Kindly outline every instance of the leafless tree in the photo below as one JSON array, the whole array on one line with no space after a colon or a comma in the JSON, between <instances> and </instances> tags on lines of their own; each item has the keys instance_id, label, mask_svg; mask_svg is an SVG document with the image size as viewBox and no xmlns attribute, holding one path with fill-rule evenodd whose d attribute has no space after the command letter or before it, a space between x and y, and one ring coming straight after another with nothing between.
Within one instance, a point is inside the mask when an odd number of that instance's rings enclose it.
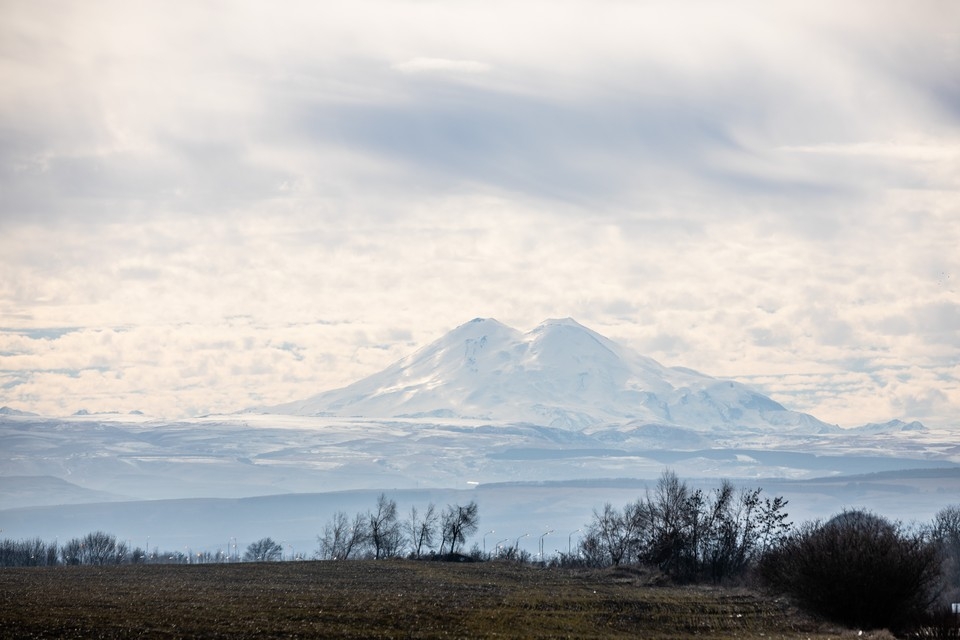
<instances>
[{"instance_id":1,"label":"leafless tree","mask_svg":"<svg viewBox=\"0 0 960 640\"><path fill-rule=\"evenodd\" d=\"M942 509L936 514L931 527L931 538L938 547L941 553L943 582L941 596L945 603L951 603L960 601L960 505L952 505Z\"/></svg>"},{"instance_id":2,"label":"leafless tree","mask_svg":"<svg viewBox=\"0 0 960 640\"><path fill-rule=\"evenodd\" d=\"M57 549L56 544L48 544L39 538L32 539L15 541L8 539L0 540L0 566L7 567L42 566L57 565Z\"/></svg>"},{"instance_id":3,"label":"leafless tree","mask_svg":"<svg viewBox=\"0 0 960 640\"><path fill-rule=\"evenodd\" d=\"M115 536L101 531L97 531L88 534L82 538L72 539L65 544L63 550L64 563L69 564L101 565L108 564L118 564L129 560L127 544L117 540Z\"/></svg>"},{"instance_id":4,"label":"leafless tree","mask_svg":"<svg viewBox=\"0 0 960 640\"><path fill-rule=\"evenodd\" d=\"M478 506L474 500L466 505L448 505L442 516L441 523L441 542L440 553L443 554L444 547L449 543L449 553L454 555L458 546L464 543L468 537L477 531L479 523Z\"/></svg>"},{"instance_id":5,"label":"leafless tree","mask_svg":"<svg viewBox=\"0 0 960 640\"><path fill-rule=\"evenodd\" d=\"M668 470L663 472L652 494L647 493L645 514L651 529L649 536L650 540L646 559L657 565L668 573L677 569L682 561L682 552L689 542L686 538L691 520L690 505L696 505L696 501L691 501L689 487L673 472Z\"/></svg>"},{"instance_id":6,"label":"leafless tree","mask_svg":"<svg viewBox=\"0 0 960 640\"><path fill-rule=\"evenodd\" d=\"M403 542L402 530L397 517L397 505L395 501L387 498L382 492L378 498L375 511L369 512L367 516L367 528L370 542L374 550L374 558L391 557L398 554Z\"/></svg>"},{"instance_id":7,"label":"leafless tree","mask_svg":"<svg viewBox=\"0 0 960 640\"><path fill-rule=\"evenodd\" d=\"M630 511L633 507L629 504L623 512L615 508L608 501L601 511L594 510L592 523L588 526L585 534L581 542L582 551L592 564L603 565L620 565L627 558L635 546L636 528L639 519L630 516Z\"/></svg>"},{"instance_id":8,"label":"leafless tree","mask_svg":"<svg viewBox=\"0 0 960 640\"><path fill-rule=\"evenodd\" d=\"M434 504L430 502L421 518L416 506L411 507L410 514L406 523L406 527L411 550L415 557L419 558L424 550L432 548L435 542L439 520L439 515Z\"/></svg>"},{"instance_id":9,"label":"leafless tree","mask_svg":"<svg viewBox=\"0 0 960 640\"><path fill-rule=\"evenodd\" d=\"M346 512L338 511L325 526L323 535L317 537L320 545L319 555L321 559L340 560L345 560L358 551L365 545L369 537L366 518L358 513L351 522Z\"/></svg>"},{"instance_id":10,"label":"leafless tree","mask_svg":"<svg viewBox=\"0 0 960 640\"><path fill-rule=\"evenodd\" d=\"M251 562L262 562L277 561L282 558L282 545L268 537L249 544L244 554L244 561ZM212 555L206 560L212 562ZM201 555L200 559L207 559Z\"/></svg>"}]
</instances>

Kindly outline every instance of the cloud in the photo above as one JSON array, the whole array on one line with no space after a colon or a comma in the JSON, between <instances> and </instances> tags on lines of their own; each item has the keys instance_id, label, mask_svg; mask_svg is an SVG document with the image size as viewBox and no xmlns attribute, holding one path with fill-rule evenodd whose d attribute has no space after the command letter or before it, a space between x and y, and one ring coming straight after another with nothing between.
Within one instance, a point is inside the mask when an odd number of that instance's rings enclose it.
<instances>
[{"instance_id":1,"label":"cloud","mask_svg":"<svg viewBox=\"0 0 960 640\"><path fill-rule=\"evenodd\" d=\"M403 73L445 73L449 72L474 74L479 73L485 73L491 70L491 65L472 60L455 60L439 58L418 57L392 65L393 68Z\"/></svg>"},{"instance_id":2,"label":"cloud","mask_svg":"<svg viewBox=\"0 0 960 640\"><path fill-rule=\"evenodd\" d=\"M107 2L85 9L28 4L7 7L0 28L0 309L0 403L55 412L123 406L177 415L295 399L369 374L473 316L492 316L525 330L547 317L572 316L667 363L756 381L777 398L844 425L886 420L891 412L947 424L958 415L956 297L943 274L960 274L958 58L956 3L922 2L903 8L859 1L832 8L803 3L570 2L361 2L331 6L295 2L280 13L262 3L238 3L227 13L213 5Z\"/></svg>"},{"instance_id":3,"label":"cloud","mask_svg":"<svg viewBox=\"0 0 960 640\"><path fill-rule=\"evenodd\" d=\"M802 146L792 146L782 147L783 151L791 152L881 158L890 158L909 161L929 161L956 160L960 159L960 147L953 143L936 142L918 143L885 141L887 142L861 142L849 144L829 144Z\"/></svg>"},{"instance_id":4,"label":"cloud","mask_svg":"<svg viewBox=\"0 0 960 640\"><path fill-rule=\"evenodd\" d=\"M345 384L381 368L470 317L484 313L524 329L547 317L570 315L659 359L717 375L767 380L762 388L794 408L810 410L823 419L850 424L885 418L884 409L925 405L895 401L889 379L900 374L904 354L912 353L949 378L957 343L949 344L949 306L901 308L911 330L889 332L872 321L890 308L890 294L912 280L895 262L871 274L882 286L859 280L858 269L871 253L835 255L831 246L761 236L747 223L721 223L690 234L680 227L628 226L523 209L508 200L435 200L420 211L408 211L393 222L342 221L330 229L325 219L233 217L228 223L210 219L150 229L132 239L123 225L99 238L100 252L83 254L86 235L54 247L69 257L70 270L43 287L48 306L20 302L43 320L56 319L64 308L91 329L42 339L48 332L16 333L18 343L0 346L0 352L25 354L0 363L19 382L7 398L56 413L80 408L141 409L164 415L234 409L253 404L286 401ZM87 398L73 371L124 372L119 378L99 378L101 395ZM840 384L842 372L873 368L883 385L867 376L859 387ZM54 404L42 394L47 385L63 390ZM820 370L799 384L792 372ZM878 354L889 362L876 368Z\"/></svg>"}]
</instances>

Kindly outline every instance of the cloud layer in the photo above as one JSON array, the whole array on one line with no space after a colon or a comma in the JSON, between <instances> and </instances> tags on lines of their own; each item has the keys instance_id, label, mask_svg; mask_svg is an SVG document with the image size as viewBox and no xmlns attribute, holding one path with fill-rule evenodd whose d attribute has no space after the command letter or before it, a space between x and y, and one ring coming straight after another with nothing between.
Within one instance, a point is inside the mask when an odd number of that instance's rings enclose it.
<instances>
[{"instance_id":1,"label":"cloud layer","mask_svg":"<svg viewBox=\"0 0 960 640\"><path fill-rule=\"evenodd\" d=\"M4 5L0 34L0 404L49 413L137 409L171 417L299 398L370 373L474 316L492 316L524 330L551 316L571 316L662 361L751 382L789 406L847 426L899 416L951 427L960 421L960 39L960 9L952 2L822 5L816 3L420 2L288 3L281 10L266 3L125 3Z\"/></svg>"}]
</instances>

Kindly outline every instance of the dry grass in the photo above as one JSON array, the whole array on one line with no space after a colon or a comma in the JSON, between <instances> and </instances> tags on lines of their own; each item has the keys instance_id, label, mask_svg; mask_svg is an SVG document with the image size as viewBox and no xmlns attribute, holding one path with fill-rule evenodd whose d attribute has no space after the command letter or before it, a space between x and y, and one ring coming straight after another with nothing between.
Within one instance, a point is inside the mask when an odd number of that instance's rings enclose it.
<instances>
[{"instance_id":1,"label":"dry grass","mask_svg":"<svg viewBox=\"0 0 960 640\"><path fill-rule=\"evenodd\" d=\"M671 638L706 637L823 638L856 637L856 633L824 627L781 602L746 590L652 586L645 573L628 570L576 571L488 563L458 564L399 561L366 561L180 566L174 565L0 569L0 638L297 638L320 637L357 638L517 637L528 638ZM890 637L879 634L865 634L861 637Z\"/></svg>"}]
</instances>

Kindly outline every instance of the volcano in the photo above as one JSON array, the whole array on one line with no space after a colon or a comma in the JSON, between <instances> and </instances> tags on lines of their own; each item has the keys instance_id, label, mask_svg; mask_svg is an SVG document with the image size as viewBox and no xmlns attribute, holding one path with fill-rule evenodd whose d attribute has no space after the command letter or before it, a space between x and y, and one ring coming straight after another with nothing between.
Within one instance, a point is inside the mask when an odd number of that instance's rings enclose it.
<instances>
[{"instance_id":1,"label":"volcano","mask_svg":"<svg viewBox=\"0 0 960 640\"><path fill-rule=\"evenodd\" d=\"M838 429L807 414L790 411L776 401L734 380L718 379L683 367L668 367L619 344L568 318L547 320L525 334L493 319L478 318L459 326L437 340L375 374L340 389L326 391L300 401L257 409L261 412L298 415L355 417L377 419L472 419L503 423L522 423L578 430L599 426L621 425L638 427L656 425L706 431L731 428L755 430L770 428L822 432Z\"/></svg>"}]
</instances>

